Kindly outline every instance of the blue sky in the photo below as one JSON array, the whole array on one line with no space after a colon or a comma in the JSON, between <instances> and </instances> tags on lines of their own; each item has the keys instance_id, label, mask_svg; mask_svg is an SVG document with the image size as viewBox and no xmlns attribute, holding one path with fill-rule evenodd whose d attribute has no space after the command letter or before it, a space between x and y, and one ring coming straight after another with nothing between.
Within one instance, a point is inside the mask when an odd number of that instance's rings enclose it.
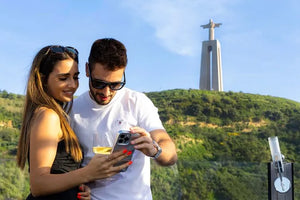
<instances>
[{"instance_id":1,"label":"blue sky","mask_svg":"<svg viewBox=\"0 0 300 200\"><path fill-rule=\"evenodd\" d=\"M54 0L42 1L38 0L14 1L0 0L0 90L24 95L27 76L33 58L39 49L50 44L57 44L76 47L80 53L80 86L75 95L79 95L88 89L88 80L85 76L84 66L89 54L90 47L95 40L104 37L113 37L124 43L127 48L129 62L127 68L127 87L143 92L168 90L173 89L199 89L201 49L202 41L208 40L208 30L199 26L208 23L211 17L216 23L223 23L220 27L215 29L215 38L221 42L223 81L224 91L240 92L275 96L300 101L300 86L299 82L300 72L300 2L296 0L287 0L283 1L273 0L166 0L88 0Z\"/></svg>"}]
</instances>

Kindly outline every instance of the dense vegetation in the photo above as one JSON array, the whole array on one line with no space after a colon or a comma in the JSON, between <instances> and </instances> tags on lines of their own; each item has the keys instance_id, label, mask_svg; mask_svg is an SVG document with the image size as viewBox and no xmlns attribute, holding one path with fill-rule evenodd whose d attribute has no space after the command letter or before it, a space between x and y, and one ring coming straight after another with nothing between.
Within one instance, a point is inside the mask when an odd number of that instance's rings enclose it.
<instances>
[{"instance_id":1,"label":"dense vegetation","mask_svg":"<svg viewBox=\"0 0 300 200\"><path fill-rule=\"evenodd\" d=\"M21 119L22 107L24 100L24 96L10 93L4 90L5 91L0 91L0 157L0 199L24 199L25 195L28 194L29 189L28 180L28 175L26 171L23 172L16 167L15 159L16 151L16 146L17 146L21 123Z\"/></svg>"},{"instance_id":2,"label":"dense vegetation","mask_svg":"<svg viewBox=\"0 0 300 200\"><path fill-rule=\"evenodd\" d=\"M227 200L252 199L268 199L267 164L271 159L268 143L268 136L278 136L280 143L281 150L288 162L294 162L295 194L295 199L300 199L298 188L300 188L299 171L300 166L297 162L300 158L300 103L282 98L242 93L192 90L171 90L167 91L146 93L158 108L162 120L168 132L176 143L179 159L176 165L168 168L158 167L153 161L152 170L152 188L154 199L192 199L218 199ZM0 125L4 124L0 128L0 199L22 199L29 192L28 181L28 174L17 169L14 161L16 150L17 139L19 132L23 100L22 96L0 91Z\"/></svg>"},{"instance_id":3,"label":"dense vegetation","mask_svg":"<svg viewBox=\"0 0 300 200\"><path fill-rule=\"evenodd\" d=\"M174 196L169 199L237 199L268 199L267 164L271 159L268 142L268 136L278 136L282 153L286 156L288 162L297 162L300 157L300 103L289 100L275 97L240 93L191 90L169 90L171 91L155 92L147 94L158 108L166 128L176 143L178 150L179 160L177 164L178 174L172 176L178 180L173 189L179 191L180 196ZM299 164L295 163L295 199L300 199L299 193L296 188L299 188ZM154 176L163 186L163 181L160 177L160 173L153 172L158 176ZM164 199L161 193L157 192L156 199Z\"/></svg>"}]
</instances>

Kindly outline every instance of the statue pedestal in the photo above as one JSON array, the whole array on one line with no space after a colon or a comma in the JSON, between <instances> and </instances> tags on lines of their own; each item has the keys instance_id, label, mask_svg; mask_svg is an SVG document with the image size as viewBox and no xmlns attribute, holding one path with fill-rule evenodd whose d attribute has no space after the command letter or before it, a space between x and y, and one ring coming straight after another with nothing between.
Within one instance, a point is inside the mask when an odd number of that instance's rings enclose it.
<instances>
[{"instance_id":1,"label":"statue pedestal","mask_svg":"<svg viewBox=\"0 0 300 200\"><path fill-rule=\"evenodd\" d=\"M208 41L203 41L202 46L201 64L200 79L200 83L199 88L202 90L206 90L223 91L222 71L221 54L221 48L220 44L218 40L210 40Z\"/></svg>"}]
</instances>

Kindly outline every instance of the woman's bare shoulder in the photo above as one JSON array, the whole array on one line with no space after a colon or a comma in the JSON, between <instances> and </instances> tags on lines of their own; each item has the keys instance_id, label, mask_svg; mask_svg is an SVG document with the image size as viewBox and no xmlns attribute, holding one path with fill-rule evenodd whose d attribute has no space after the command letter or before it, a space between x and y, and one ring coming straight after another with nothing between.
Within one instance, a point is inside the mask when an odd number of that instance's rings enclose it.
<instances>
[{"instance_id":1,"label":"woman's bare shoulder","mask_svg":"<svg viewBox=\"0 0 300 200\"><path fill-rule=\"evenodd\" d=\"M37 135L41 134L41 136L46 137L48 136L53 137L60 138L61 136L61 132L60 119L58 114L52 109L45 107L41 107L35 110L33 121L32 124L32 130L33 134L37 134ZM56 133L58 134L53 134Z\"/></svg>"},{"instance_id":2,"label":"woman's bare shoulder","mask_svg":"<svg viewBox=\"0 0 300 200\"><path fill-rule=\"evenodd\" d=\"M37 119L41 119L45 118L49 120L51 119L54 120L59 120L59 116L58 115L53 109L45 107L40 107L36 109L34 115L36 120Z\"/></svg>"}]
</instances>

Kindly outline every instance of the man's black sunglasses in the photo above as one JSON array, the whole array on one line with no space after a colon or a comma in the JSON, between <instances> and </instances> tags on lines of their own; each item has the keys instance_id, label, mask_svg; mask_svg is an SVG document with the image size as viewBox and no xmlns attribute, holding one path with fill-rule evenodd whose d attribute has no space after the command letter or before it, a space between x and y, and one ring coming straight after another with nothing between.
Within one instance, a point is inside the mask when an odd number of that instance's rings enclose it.
<instances>
[{"instance_id":1,"label":"man's black sunglasses","mask_svg":"<svg viewBox=\"0 0 300 200\"><path fill-rule=\"evenodd\" d=\"M107 82L102 80L94 79L92 78L90 66L89 67L89 71L91 84L93 88L98 89L103 89L107 87L108 85L110 89L115 91L118 90L122 89L125 85L126 83L126 79L125 72L123 73L124 77L124 81L120 82Z\"/></svg>"},{"instance_id":2,"label":"man's black sunglasses","mask_svg":"<svg viewBox=\"0 0 300 200\"><path fill-rule=\"evenodd\" d=\"M78 55L78 50L73 47L69 46L63 47L65 46L53 45L52 47L51 45L45 54L46 56L50 51L56 53L60 53L69 52L75 54L77 57Z\"/></svg>"}]
</instances>

